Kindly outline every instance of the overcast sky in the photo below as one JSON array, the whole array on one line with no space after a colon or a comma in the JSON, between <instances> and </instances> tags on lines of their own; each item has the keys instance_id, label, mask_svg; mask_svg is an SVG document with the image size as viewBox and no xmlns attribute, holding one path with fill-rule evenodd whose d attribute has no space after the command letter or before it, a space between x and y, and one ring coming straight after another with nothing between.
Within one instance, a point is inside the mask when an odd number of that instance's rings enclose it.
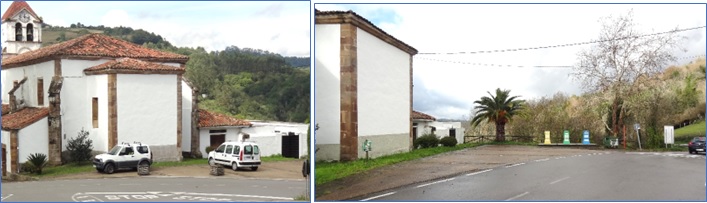
<instances>
[{"instance_id":1,"label":"overcast sky","mask_svg":"<svg viewBox=\"0 0 707 203\"><path fill-rule=\"evenodd\" d=\"M55 2L49 1L29 1L30 6L47 24L65 26L79 22L85 25L124 26L141 29L161 35L174 45L178 46L193 47L201 46L209 51L222 50L226 47L233 45L243 48L247 47L265 50L287 56L309 56L310 50L309 42L310 38L309 20L310 2L303 1L293 2L229 2L225 1L207 2L161 1L157 2L131 1L120 2L90 1ZM0 12L5 12L12 2L2 1Z\"/></svg>"},{"instance_id":2,"label":"overcast sky","mask_svg":"<svg viewBox=\"0 0 707 203\"><path fill-rule=\"evenodd\" d=\"M315 4L315 8L321 10L352 10L395 37L414 47L421 53L439 53L499 50L548 46L592 41L598 38L600 18L612 15L624 15L633 8L634 18L640 31L646 34L668 31L677 28L688 28L705 26L706 13L704 4L671 5L663 4L632 4L628 5L606 4L400 4ZM535 68L529 66L575 66L578 50L587 49L592 45L582 45L569 47L495 53L444 55L433 55L419 54L414 57L413 74L413 109L441 118L468 118L474 101L498 88L511 90L511 95L520 95L524 99L531 99L554 95L559 92L578 95L584 91L570 75L572 68ZM688 57L677 62L681 64L694 60L693 56L706 54L705 28L679 33L687 38L682 45L686 51L674 50L677 57Z\"/></svg>"}]
</instances>

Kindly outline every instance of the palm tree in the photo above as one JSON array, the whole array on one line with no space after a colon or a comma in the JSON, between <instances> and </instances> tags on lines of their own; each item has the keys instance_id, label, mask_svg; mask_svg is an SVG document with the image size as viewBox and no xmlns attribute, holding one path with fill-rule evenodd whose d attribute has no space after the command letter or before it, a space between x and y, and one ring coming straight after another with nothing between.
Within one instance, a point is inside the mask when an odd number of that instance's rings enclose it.
<instances>
[{"instance_id":1,"label":"palm tree","mask_svg":"<svg viewBox=\"0 0 707 203\"><path fill-rule=\"evenodd\" d=\"M509 122L513 116L517 114L524 106L524 100L516 100L519 96L515 96L509 97L510 90L502 90L497 87L495 96L488 92L490 97L485 96L474 102L477 106L474 108L476 111L475 115L471 121L471 126L476 127L481 121L486 120L489 122L494 122L496 125L496 141L501 142L505 141L505 124Z\"/></svg>"}]
</instances>

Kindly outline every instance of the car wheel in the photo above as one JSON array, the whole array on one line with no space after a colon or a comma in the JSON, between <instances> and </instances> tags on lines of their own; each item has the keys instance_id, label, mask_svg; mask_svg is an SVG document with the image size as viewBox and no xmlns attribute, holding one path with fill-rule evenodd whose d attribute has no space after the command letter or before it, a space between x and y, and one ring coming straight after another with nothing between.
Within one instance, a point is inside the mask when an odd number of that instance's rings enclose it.
<instances>
[{"instance_id":1,"label":"car wheel","mask_svg":"<svg viewBox=\"0 0 707 203\"><path fill-rule=\"evenodd\" d=\"M258 167L251 167L252 172L253 171L257 171Z\"/></svg>"},{"instance_id":2,"label":"car wheel","mask_svg":"<svg viewBox=\"0 0 707 203\"><path fill-rule=\"evenodd\" d=\"M689 154L693 154L694 153L693 150L689 149L687 150L689 150Z\"/></svg>"},{"instance_id":3,"label":"car wheel","mask_svg":"<svg viewBox=\"0 0 707 203\"><path fill-rule=\"evenodd\" d=\"M103 171L108 174L111 174L115 172L115 167L113 163L109 163L104 167Z\"/></svg>"},{"instance_id":4,"label":"car wheel","mask_svg":"<svg viewBox=\"0 0 707 203\"><path fill-rule=\"evenodd\" d=\"M232 170L237 171L238 169L237 163L235 162L233 162L232 165Z\"/></svg>"},{"instance_id":5,"label":"car wheel","mask_svg":"<svg viewBox=\"0 0 707 203\"><path fill-rule=\"evenodd\" d=\"M208 163L210 166L215 166L215 162L213 158L209 158Z\"/></svg>"},{"instance_id":6,"label":"car wheel","mask_svg":"<svg viewBox=\"0 0 707 203\"><path fill-rule=\"evenodd\" d=\"M100 173L103 173L103 169L97 168L96 167L96 171Z\"/></svg>"}]
</instances>

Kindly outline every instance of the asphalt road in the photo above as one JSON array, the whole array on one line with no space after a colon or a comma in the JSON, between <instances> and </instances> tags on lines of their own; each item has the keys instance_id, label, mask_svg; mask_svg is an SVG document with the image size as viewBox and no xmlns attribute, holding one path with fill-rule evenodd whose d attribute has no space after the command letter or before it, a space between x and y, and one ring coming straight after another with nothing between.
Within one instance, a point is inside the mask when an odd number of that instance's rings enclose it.
<instances>
[{"instance_id":1,"label":"asphalt road","mask_svg":"<svg viewBox=\"0 0 707 203\"><path fill-rule=\"evenodd\" d=\"M615 152L596 152L596 153L541 159L482 170L450 178L402 187L369 195L355 199L367 201L593 201L680 201L684 200L699 201L706 201L706 168L705 155L691 155L687 153L672 152L667 153Z\"/></svg>"},{"instance_id":2,"label":"asphalt road","mask_svg":"<svg viewBox=\"0 0 707 203\"><path fill-rule=\"evenodd\" d=\"M43 201L62 202L186 202L203 201L216 202L245 201L249 202L260 201L293 201L295 197L305 194L305 180L250 179L217 177L194 178L190 177L151 177L146 177L62 180L2 183L2 201L26 201L39 202Z\"/></svg>"}]
</instances>

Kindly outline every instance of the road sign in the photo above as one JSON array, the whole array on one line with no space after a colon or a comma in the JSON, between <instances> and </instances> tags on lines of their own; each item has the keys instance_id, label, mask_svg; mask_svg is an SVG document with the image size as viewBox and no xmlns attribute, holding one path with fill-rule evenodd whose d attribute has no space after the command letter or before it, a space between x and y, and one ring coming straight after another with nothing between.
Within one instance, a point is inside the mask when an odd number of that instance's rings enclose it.
<instances>
[{"instance_id":1,"label":"road sign","mask_svg":"<svg viewBox=\"0 0 707 203\"><path fill-rule=\"evenodd\" d=\"M371 151L372 147L371 144L372 146L372 142L369 140L365 140L362 147L363 147L363 151L367 151L365 152Z\"/></svg>"},{"instance_id":2,"label":"road sign","mask_svg":"<svg viewBox=\"0 0 707 203\"><path fill-rule=\"evenodd\" d=\"M674 144L674 127L672 126L666 126L668 125L664 126L664 141L666 145L669 144Z\"/></svg>"},{"instance_id":3,"label":"road sign","mask_svg":"<svg viewBox=\"0 0 707 203\"><path fill-rule=\"evenodd\" d=\"M563 137L564 137L563 142L563 144L570 144L570 142L569 138L570 134L568 130L564 130Z\"/></svg>"},{"instance_id":4,"label":"road sign","mask_svg":"<svg viewBox=\"0 0 707 203\"><path fill-rule=\"evenodd\" d=\"M550 131L545 131L544 133L545 135L544 144L551 144L550 135Z\"/></svg>"},{"instance_id":5,"label":"road sign","mask_svg":"<svg viewBox=\"0 0 707 203\"><path fill-rule=\"evenodd\" d=\"M590 144L589 136L589 132L588 130L584 130L583 133L583 139L582 144L586 145Z\"/></svg>"},{"instance_id":6,"label":"road sign","mask_svg":"<svg viewBox=\"0 0 707 203\"><path fill-rule=\"evenodd\" d=\"M634 129L637 130L641 129L641 128L640 124L636 123L635 125L634 123Z\"/></svg>"}]
</instances>

